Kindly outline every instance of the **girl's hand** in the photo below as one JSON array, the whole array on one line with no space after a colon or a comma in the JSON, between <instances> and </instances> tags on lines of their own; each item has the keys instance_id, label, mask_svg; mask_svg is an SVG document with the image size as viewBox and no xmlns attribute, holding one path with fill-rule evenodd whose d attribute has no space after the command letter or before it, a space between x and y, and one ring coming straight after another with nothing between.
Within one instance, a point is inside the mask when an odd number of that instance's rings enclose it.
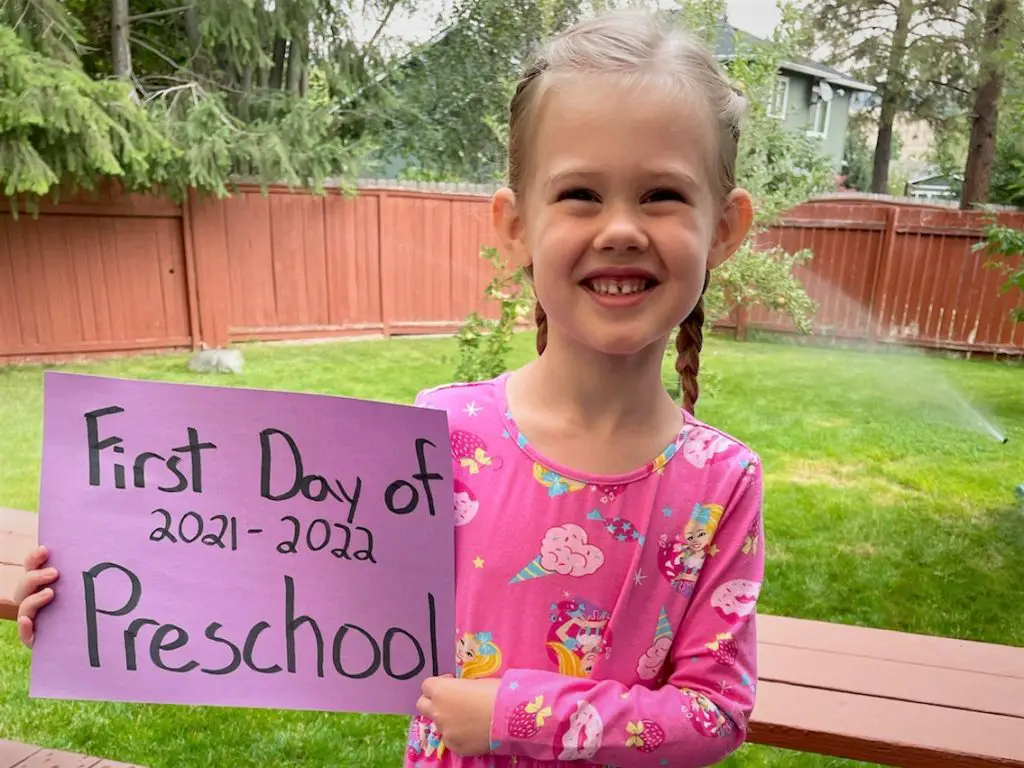
<instances>
[{"instance_id":1,"label":"girl's hand","mask_svg":"<svg viewBox=\"0 0 1024 768\"><path fill-rule=\"evenodd\" d=\"M48 553L45 547L39 547L26 557L24 565L25 573L15 589L14 599L18 606L18 635L23 644L31 648L34 642L34 621L39 610L53 600L54 590L48 586L58 579L57 569L43 567L47 561Z\"/></svg>"},{"instance_id":2,"label":"girl's hand","mask_svg":"<svg viewBox=\"0 0 1024 768\"><path fill-rule=\"evenodd\" d=\"M449 676L428 678L422 686L422 695L417 703L417 708L420 713L434 722L446 746L459 756L468 757L489 754L492 714L500 685L500 679L457 679Z\"/></svg>"}]
</instances>

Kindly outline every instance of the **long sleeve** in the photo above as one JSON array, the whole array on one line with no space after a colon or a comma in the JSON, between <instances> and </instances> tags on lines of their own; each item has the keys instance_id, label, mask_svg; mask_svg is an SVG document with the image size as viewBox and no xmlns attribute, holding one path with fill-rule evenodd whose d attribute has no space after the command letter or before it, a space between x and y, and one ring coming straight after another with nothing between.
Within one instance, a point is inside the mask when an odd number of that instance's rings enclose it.
<instances>
[{"instance_id":1,"label":"long sleeve","mask_svg":"<svg viewBox=\"0 0 1024 768\"><path fill-rule=\"evenodd\" d=\"M628 686L616 681L571 677L545 670L510 668L503 676L492 719L492 754L548 761L582 761L609 766L695 768L719 762L743 743L754 704L757 674L755 610L763 579L764 557L762 530L763 483L761 463L752 453L725 490L729 498L721 502L724 511L689 602L676 626L666 662L664 684L654 689L642 684Z\"/></svg>"}]
</instances>

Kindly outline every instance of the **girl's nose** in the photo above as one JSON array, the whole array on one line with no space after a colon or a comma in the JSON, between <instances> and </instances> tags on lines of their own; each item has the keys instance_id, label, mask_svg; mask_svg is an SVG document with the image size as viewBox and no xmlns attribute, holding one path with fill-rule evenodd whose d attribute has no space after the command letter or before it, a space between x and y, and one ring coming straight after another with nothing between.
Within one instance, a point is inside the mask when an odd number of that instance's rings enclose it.
<instances>
[{"instance_id":1,"label":"girl's nose","mask_svg":"<svg viewBox=\"0 0 1024 768\"><path fill-rule=\"evenodd\" d=\"M610 209L594 242L595 249L603 251L628 252L645 251L649 244L648 237L640 225L638 212L623 206Z\"/></svg>"}]
</instances>

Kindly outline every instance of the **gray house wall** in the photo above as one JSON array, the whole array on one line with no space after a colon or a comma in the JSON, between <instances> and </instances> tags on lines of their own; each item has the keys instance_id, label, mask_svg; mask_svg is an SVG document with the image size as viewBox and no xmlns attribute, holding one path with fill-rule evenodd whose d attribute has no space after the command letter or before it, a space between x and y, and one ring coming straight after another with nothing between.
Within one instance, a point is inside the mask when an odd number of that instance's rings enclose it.
<instances>
[{"instance_id":1,"label":"gray house wall","mask_svg":"<svg viewBox=\"0 0 1024 768\"><path fill-rule=\"evenodd\" d=\"M784 120L786 127L796 131L808 132L812 127L812 118L816 107L811 101L812 87L817 80L802 73L782 69L780 76L788 78L789 88ZM820 139L823 151L831 158L834 166L840 168L843 158L846 134L848 125L851 94L849 89L833 86L834 95L830 107L827 134Z\"/></svg>"}]
</instances>

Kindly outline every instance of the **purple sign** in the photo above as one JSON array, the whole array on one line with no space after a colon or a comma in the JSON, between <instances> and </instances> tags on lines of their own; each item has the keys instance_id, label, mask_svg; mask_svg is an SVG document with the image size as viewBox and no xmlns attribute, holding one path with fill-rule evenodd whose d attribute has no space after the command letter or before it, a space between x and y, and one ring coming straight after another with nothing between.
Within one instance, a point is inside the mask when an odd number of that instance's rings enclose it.
<instances>
[{"instance_id":1,"label":"purple sign","mask_svg":"<svg viewBox=\"0 0 1024 768\"><path fill-rule=\"evenodd\" d=\"M39 614L29 693L36 697L403 714L413 714L423 679L454 671L454 538L452 465L446 414L436 410L336 397L47 373L44 380L44 417L39 536L61 574L54 602Z\"/></svg>"}]
</instances>

